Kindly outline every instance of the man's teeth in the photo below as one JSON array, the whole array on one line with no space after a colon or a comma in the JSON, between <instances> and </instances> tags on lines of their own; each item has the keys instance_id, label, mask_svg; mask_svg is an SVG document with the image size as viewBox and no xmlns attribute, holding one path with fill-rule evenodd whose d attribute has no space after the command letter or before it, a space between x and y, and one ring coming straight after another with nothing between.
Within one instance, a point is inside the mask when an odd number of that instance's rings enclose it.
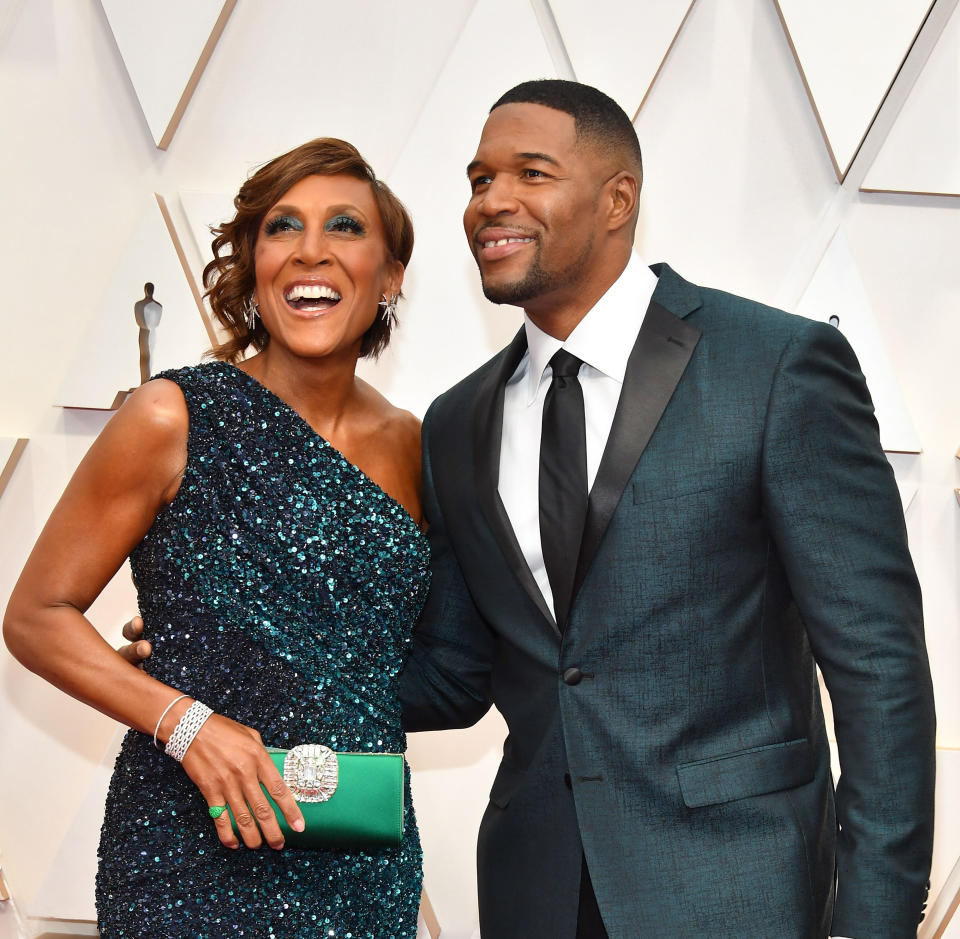
<instances>
[{"instance_id":1,"label":"man's teeth","mask_svg":"<svg viewBox=\"0 0 960 939\"><path fill-rule=\"evenodd\" d=\"M324 299L339 301L341 298L340 294L327 285L296 285L284 294L285 298L288 302L303 299L315 300Z\"/></svg>"},{"instance_id":2,"label":"man's teeth","mask_svg":"<svg viewBox=\"0 0 960 939\"><path fill-rule=\"evenodd\" d=\"M528 243L533 241L533 239L529 237L511 237L509 238L505 238L494 241L486 241L482 243L482 247L485 248L500 246L512 243Z\"/></svg>"}]
</instances>

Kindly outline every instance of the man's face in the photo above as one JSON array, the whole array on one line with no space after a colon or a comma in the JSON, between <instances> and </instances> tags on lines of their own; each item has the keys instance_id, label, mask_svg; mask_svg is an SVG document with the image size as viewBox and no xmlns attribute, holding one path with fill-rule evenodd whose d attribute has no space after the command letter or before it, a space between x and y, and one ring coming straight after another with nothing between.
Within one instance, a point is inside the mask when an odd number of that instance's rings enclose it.
<instances>
[{"instance_id":1,"label":"man's face","mask_svg":"<svg viewBox=\"0 0 960 939\"><path fill-rule=\"evenodd\" d=\"M538 104L512 103L497 107L486 121L475 158L467 168L472 194L464 215L465 232L478 265L485 297L494 302L524 306L527 310L547 312L575 303L588 278L602 230L598 196L605 179L606 168L592 147L577 140L573 116Z\"/></svg>"}]
</instances>

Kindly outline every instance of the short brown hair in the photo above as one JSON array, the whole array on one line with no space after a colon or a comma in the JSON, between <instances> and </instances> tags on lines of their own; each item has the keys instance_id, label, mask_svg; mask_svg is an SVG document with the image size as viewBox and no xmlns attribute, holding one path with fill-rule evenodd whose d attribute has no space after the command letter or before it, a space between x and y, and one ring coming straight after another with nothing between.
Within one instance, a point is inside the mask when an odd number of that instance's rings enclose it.
<instances>
[{"instance_id":1,"label":"short brown hair","mask_svg":"<svg viewBox=\"0 0 960 939\"><path fill-rule=\"evenodd\" d=\"M387 248L392 258L406 267L411 257L414 239L412 222L403 204L383 182L377 179L371 167L352 144L336 138L317 138L275 158L258 169L241 187L234 201L236 213L233 219L212 230L215 235L212 245L214 257L204 268L203 281L212 311L231 338L211 351L216 358L235 362L250 344L259 352L268 345L270 337L259 318L252 330L247 327L244 311L255 287L254 250L262 221L269 208L296 183L308 176L346 174L369 183L383 224ZM372 325L363 336L360 356L378 356L388 343L395 321L381 309Z\"/></svg>"}]
</instances>

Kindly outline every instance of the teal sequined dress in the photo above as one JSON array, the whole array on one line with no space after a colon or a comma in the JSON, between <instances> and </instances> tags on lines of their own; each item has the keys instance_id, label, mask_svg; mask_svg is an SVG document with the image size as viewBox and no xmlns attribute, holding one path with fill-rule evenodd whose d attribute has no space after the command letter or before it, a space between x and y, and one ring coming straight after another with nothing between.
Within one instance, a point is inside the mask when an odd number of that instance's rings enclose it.
<instances>
[{"instance_id":1,"label":"teal sequined dress","mask_svg":"<svg viewBox=\"0 0 960 939\"><path fill-rule=\"evenodd\" d=\"M146 670L160 680L259 732L268 747L317 742L345 752L404 751L397 678L430 582L426 538L405 510L321 437L289 407L246 373L220 362L162 374L180 386L189 411L188 463L177 495L130 556L146 635L155 648ZM125 738L110 786L100 846L96 901L102 937L117 937L316 937L398 939L415 936L421 885L421 850L407 784L405 835L401 847L376 851L230 850L219 844L202 796L178 763L154 749L148 736L132 731Z\"/></svg>"}]
</instances>

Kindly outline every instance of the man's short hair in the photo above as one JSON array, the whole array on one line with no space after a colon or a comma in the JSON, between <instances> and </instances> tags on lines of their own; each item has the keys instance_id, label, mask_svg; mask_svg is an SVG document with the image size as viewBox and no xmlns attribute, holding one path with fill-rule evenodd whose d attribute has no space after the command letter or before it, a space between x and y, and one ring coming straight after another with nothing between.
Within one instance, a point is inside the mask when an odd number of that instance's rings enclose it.
<instances>
[{"instance_id":1,"label":"man's short hair","mask_svg":"<svg viewBox=\"0 0 960 939\"><path fill-rule=\"evenodd\" d=\"M612 98L592 86L572 81L557 79L542 79L523 82L503 94L491 107L491 112L502 105L513 103L538 104L570 114L574 119L576 132L579 138L586 139L603 152L619 156L624 163L624 167L637 175L638 186L642 183L642 155L636 132L628 116Z\"/></svg>"}]
</instances>

